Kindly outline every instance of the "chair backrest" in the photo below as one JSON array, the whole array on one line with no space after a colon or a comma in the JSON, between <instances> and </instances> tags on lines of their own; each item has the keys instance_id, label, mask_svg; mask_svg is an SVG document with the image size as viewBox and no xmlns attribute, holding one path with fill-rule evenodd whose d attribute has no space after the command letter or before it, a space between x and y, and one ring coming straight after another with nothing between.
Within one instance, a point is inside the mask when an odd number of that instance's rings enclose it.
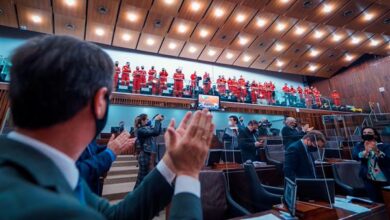
<instances>
[{"instance_id":1,"label":"chair backrest","mask_svg":"<svg viewBox=\"0 0 390 220\"><path fill-rule=\"evenodd\" d=\"M222 171L201 171L199 177L201 185L201 199L203 214L203 219L224 219L225 212L227 211L228 205L226 199L226 189L224 176Z\"/></svg>"},{"instance_id":2,"label":"chair backrest","mask_svg":"<svg viewBox=\"0 0 390 220\"><path fill-rule=\"evenodd\" d=\"M328 140L331 141L340 141L338 142L345 140L345 138L341 136L328 136Z\"/></svg>"},{"instance_id":3,"label":"chair backrest","mask_svg":"<svg viewBox=\"0 0 390 220\"><path fill-rule=\"evenodd\" d=\"M267 145L265 148L265 154L268 160L269 159L275 160L279 162L284 163L285 159L285 153L284 146L281 144L277 145Z\"/></svg>"},{"instance_id":4,"label":"chair backrest","mask_svg":"<svg viewBox=\"0 0 390 220\"><path fill-rule=\"evenodd\" d=\"M265 146L270 145L281 145L283 144L282 137L280 136L273 136L271 137L267 137L265 141Z\"/></svg>"},{"instance_id":5,"label":"chair backrest","mask_svg":"<svg viewBox=\"0 0 390 220\"><path fill-rule=\"evenodd\" d=\"M356 142L361 142L362 140L361 136L357 135L351 135L350 140Z\"/></svg>"},{"instance_id":6,"label":"chair backrest","mask_svg":"<svg viewBox=\"0 0 390 220\"><path fill-rule=\"evenodd\" d=\"M337 163L333 164L333 170L334 178L347 185L352 187L353 188L364 188L364 183L362 179L359 175L360 167L360 163L356 162L346 162L344 163Z\"/></svg>"},{"instance_id":7,"label":"chair backrest","mask_svg":"<svg viewBox=\"0 0 390 220\"><path fill-rule=\"evenodd\" d=\"M340 141L334 140L329 140L331 141L327 141L325 147L325 148L334 149L339 149L340 147Z\"/></svg>"}]
</instances>

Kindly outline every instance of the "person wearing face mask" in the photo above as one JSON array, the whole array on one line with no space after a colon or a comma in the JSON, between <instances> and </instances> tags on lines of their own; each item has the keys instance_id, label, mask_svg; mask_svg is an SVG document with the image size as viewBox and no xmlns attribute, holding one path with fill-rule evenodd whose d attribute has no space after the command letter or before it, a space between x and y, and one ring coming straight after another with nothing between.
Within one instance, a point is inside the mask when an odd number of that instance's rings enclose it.
<instances>
[{"instance_id":1,"label":"person wearing face mask","mask_svg":"<svg viewBox=\"0 0 390 220\"><path fill-rule=\"evenodd\" d=\"M312 127L310 128L308 124L305 125L299 129L298 128L297 120L295 118L291 117L287 117L285 121L285 125L282 129L281 134L282 132L283 143L286 150L290 144L301 139L305 134L313 129Z\"/></svg>"},{"instance_id":2,"label":"person wearing face mask","mask_svg":"<svg viewBox=\"0 0 390 220\"><path fill-rule=\"evenodd\" d=\"M138 163L139 169L136 183L133 189L136 189L141 183L145 177L151 170L152 167L151 164L155 165L153 160L157 151L155 143L154 145L153 137L159 136L162 130L161 127L161 122L163 119L163 115L158 115L154 117L154 125L152 125L151 120L149 120L147 114L142 114L137 117L134 126L136 130L135 131L139 147Z\"/></svg>"},{"instance_id":3,"label":"person wearing face mask","mask_svg":"<svg viewBox=\"0 0 390 220\"><path fill-rule=\"evenodd\" d=\"M357 160L361 162L360 175L364 182L367 193L371 200L378 202L383 202L383 199L381 189L384 186L390 185L390 146L382 143L381 138L377 130L370 127L366 127L362 129L361 137L363 141L355 145L353 149L353 159Z\"/></svg>"},{"instance_id":4,"label":"person wearing face mask","mask_svg":"<svg viewBox=\"0 0 390 220\"><path fill-rule=\"evenodd\" d=\"M237 116L233 115L229 116L229 122L228 120L229 127L225 128L225 130L223 136L224 148L227 149L238 149L238 140L237 140L239 132L239 129L237 125L238 124L238 120Z\"/></svg>"},{"instance_id":5,"label":"person wearing face mask","mask_svg":"<svg viewBox=\"0 0 390 220\"><path fill-rule=\"evenodd\" d=\"M317 178L314 159L312 156L312 152L316 152L319 148L323 148L326 143L326 139L324 135L320 131L316 130L312 130L305 135L299 140L290 144L285 153L284 172L285 177L287 177L292 180L295 180L295 178Z\"/></svg>"},{"instance_id":6,"label":"person wearing face mask","mask_svg":"<svg viewBox=\"0 0 390 220\"><path fill-rule=\"evenodd\" d=\"M238 126L240 129L244 129L245 127L244 118L245 117L241 116L240 115L239 120Z\"/></svg>"},{"instance_id":7,"label":"person wearing face mask","mask_svg":"<svg viewBox=\"0 0 390 220\"><path fill-rule=\"evenodd\" d=\"M238 145L241 150L242 157L243 161L249 161L247 160L254 161L258 161L259 159L256 154L256 148L263 146L263 143L258 141L257 139L257 135L256 135L258 127L258 122L255 120L251 120L250 122L249 120L247 127L244 128L240 130L238 138Z\"/></svg>"}]
</instances>

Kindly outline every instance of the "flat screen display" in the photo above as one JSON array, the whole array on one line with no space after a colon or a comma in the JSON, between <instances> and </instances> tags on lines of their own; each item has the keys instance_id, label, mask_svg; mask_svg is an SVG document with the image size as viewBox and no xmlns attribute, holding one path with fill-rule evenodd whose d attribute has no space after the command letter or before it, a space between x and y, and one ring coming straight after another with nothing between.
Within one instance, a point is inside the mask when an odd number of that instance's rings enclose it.
<instances>
[{"instance_id":1,"label":"flat screen display","mask_svg":"<svg viewBox=\"0 0 390 220\"><path fill-rule=\"evenodd\" d=\"M199 93L198 100L198 108L201 109L206 109L204 108L211 110L219 110L220 106L220 101L219 96L206 95L200 94Z\"/></svg>"},{"instance_id":2,"label":"flat screen display","mask_svg":"<svg viewBox=\"0 0 390 220\"><path fill-rule=\"evenodd\" d=\"M283 200L284 203L287 207L291 215L291 216L295 216L296 203L297 185L292 181L288 178L285 178L285 186Z\"/></svg>"}]
</instances>

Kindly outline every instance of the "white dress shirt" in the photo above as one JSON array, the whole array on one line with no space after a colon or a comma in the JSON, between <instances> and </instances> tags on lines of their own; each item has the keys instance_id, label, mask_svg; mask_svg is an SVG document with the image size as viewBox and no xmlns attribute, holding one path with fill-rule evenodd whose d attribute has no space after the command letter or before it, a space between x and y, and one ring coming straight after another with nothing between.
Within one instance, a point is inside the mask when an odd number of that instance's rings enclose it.
<instances>
[{"instance_id":1,"label":"white dress shirt","mask_svg":"<svg viewBox=\"0 0 390 220\"><path fill-rule=\"evenodd\" d=\"M29 146L33 148L43 154L47 157L54 163L64 176L70 187L74 190L77 185L79 177L79 172L75 164L74 160L62 152L42 142L28 136L21 134L17 132L12 132L8 134L8 138L19 142ZM192 177L183 175L176 178L174 194L185 192L193 194L200 198L200 181ZM172 184L176 176L176 175L173 171L169 169L167 165L161 160L157 165L157 169L162 175L169 184Z\"/></svg>"}]
</instances>

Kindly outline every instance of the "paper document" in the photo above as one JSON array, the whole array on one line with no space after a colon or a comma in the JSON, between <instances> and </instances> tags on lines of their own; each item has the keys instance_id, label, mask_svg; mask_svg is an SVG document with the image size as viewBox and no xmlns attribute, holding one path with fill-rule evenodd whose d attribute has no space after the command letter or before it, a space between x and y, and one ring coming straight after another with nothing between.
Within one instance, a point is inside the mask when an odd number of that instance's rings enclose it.
<instances>
[{"instance_id":1,"label":"paper document","mask_svg":"<svg viewBox=\"0 0 390 220\"><path fill-rule=\"evenodd\" d=\"M335 198L334 208L335 207L340 208L345 210L357 213L369 212L371 210L367 208L366 207L348 202L348 200L344 198Z\"/></svg>"},{"instance_id":2,"label":"paper document","mask_svg":"<svg viewBox=\"0 0 390 220\"><path fill-rule=\"evenodd\" d=\"M281 219L276 216L272 214L268 214L266 215L257 217L249 218L245 218L245 220L279 220Z\"/></svg>"}]
</instances>

